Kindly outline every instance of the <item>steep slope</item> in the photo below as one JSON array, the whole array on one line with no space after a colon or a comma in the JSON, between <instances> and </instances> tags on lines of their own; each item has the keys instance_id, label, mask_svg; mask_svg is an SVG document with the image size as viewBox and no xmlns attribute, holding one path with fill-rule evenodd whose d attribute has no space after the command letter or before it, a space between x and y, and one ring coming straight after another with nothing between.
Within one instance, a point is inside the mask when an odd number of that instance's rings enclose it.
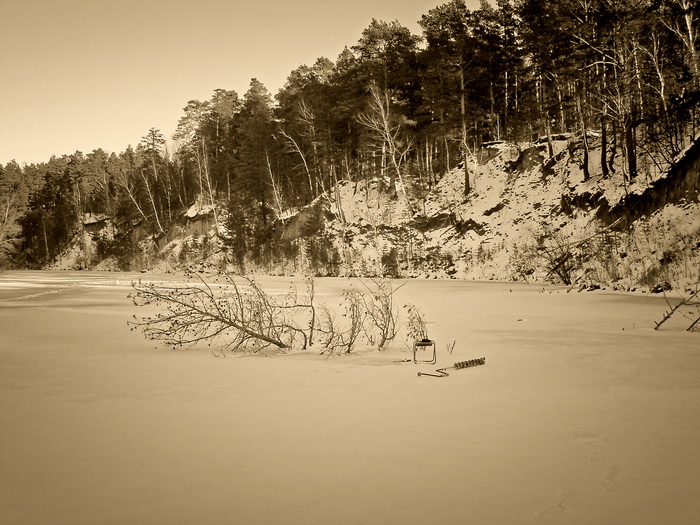
<instances>
[{"instance_id":1,"label":"steep slope","mask_svg":"<svg viewBox=\"0 0 700 525\"><path fill-rule=\"evenodd\" d=\"M609 164L611 175L602 176L598 136L590 132L588 170L583 170L583 149L581 137L561 136L554 139L551 158L546 143L514 144L497 141L483 145L467 163L471 192L464 196L464 165L452 170L430 188L397 188L396 197L389 196L386 180L341 181L331 191L300 210L288 210L273 223L263 258L232 247L225 249L222 240L227 236L225 210L197 203L183 213L166 235L150 237L136 227L119 233L107 218L85 227L72 246L56 264L56 268L115 268L127 262L130 269L174 270L195 264L243 264L245 271L276 274L313 273L317 275L419 277L512 280L536 282L562 282L580 287L606 285L627 289L642 287L654 290L697 286L700 269L700 143L699 139L672 163L645 163L644 175L630 181L616 158ZM119 235L128 237L134 252L112 253L105 248Z\"/></svg>"},{"instance_id":2,"label":"steep slope","mask_svg":"<svg viewBox=\"0 0 700 525\"><path fill-rule=\"evenodd\" d=\"M381 181L351 183L342 182L332 198L322 201L327 219L317 235L332 240L337 256L335 274L373 274L537 281L562 281L568 284L606 284L626 288L641 286L655 287L697 279L699 273L700 209L698 202L698 164L697 147L691 149L670 169L648 169L646 178L629 181L623 176L602 177L596 154L596 136L590 136L589 178L584 177L580 139L565 136L554 141L554 157L548 160L545 144L519 145L498 142L485 145L468 164L472 191L465 199L463 166L448 173L422 198L407 198L400 190L395 200L381 189ZM283 227L294 224L293 218L286 221Z\"/></svg>"}]
</instances>

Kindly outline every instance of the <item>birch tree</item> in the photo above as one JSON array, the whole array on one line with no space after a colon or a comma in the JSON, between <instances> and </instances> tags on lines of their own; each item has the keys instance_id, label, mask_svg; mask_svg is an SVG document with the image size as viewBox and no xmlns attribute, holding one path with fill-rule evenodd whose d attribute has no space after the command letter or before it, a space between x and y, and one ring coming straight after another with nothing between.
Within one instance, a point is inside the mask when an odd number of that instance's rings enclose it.
<instances>
[{"instance_id":1,"label":"birch tree","mask_svg":"<svg viewBox=\"0 0 700 525\"><path fill-rule=\"evenodd\" d=\"M398 179L403 193L407 200L406 186L402 174L403 166L414 144L414 140L408 129L415 124L392 109L391 92L387 90L382 90L376 83L372 83L369 88L369 96L368 109L357 117L358 122L367 128L380 148L386 149L391 166L389 187L392 194L396 196L396 180Z\"/></svg>"}]
</instances>

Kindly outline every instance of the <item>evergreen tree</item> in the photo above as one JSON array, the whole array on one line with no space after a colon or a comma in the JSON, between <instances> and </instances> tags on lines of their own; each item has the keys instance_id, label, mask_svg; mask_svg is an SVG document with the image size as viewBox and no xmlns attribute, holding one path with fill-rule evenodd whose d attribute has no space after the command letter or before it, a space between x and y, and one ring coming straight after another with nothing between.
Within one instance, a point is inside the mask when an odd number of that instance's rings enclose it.
<instances>
[{"instance_id":1,"label":"evergreen tree","mask_svg":"<svg viewBox=\"0 0 700 525\"><path fill-rule=\"evenodd\" d=\"M234 245L234 252L238 250L255 251L254 256L259 255L259 249L268 236L271 201L278 197L275 175L272 170L272 157L276 146L274 140L273 102L269 92L261 82L255 78L251 80L250 87L244 96L241 110L238 115L238 128L240 132L235 167L235 179L229 206L229 227ZM246 215L244 220L240 214Z\"/></svg>"}]
</instances>

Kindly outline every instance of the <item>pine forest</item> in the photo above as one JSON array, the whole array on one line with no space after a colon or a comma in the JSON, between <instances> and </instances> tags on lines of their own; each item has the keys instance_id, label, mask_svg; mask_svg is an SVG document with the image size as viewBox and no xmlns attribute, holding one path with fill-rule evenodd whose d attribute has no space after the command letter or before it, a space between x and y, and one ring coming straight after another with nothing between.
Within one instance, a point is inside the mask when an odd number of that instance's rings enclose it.
<instances>
[{"instance_id":1,"label":"pine forest","mask_svg":"<svg viewBox=\"0 0 700 525\"><path fill-rule=\"evenodd\" d=\"M311 271L318 275L357 274L407 276L441 268L449 275L461 257L464 269L483 263L496 248L485 242L485 220L513 202L483 168L497 157L508 184L533 166L544 183L573 168L577 184L557 185L552 207L530 230L531 268L527 268L525 233L520 229L520 244L509 244L509 271L492 277L576 281L586 251L599 253L605 246L620 242L620 236L630 235L653 189L682 163L697 156L700 119L700 6L691 0L497 0L470 11L462 0L452 0L427 11L418 22L423 34L415 35L397 21L372 20L354 44L349 43L335 59L323 57L290 72L283 87L275 95L254 78L245 93L215 88L209 100L187 100L172 138L152 127L123 152L73 152L37 164L0 166L0 264L10 268L48 268L72 250L80 255L73 266L91 269L108 260L110 269L141 270L164 263L168 244L179 238L177 254L170 253L169 268L198 261L232 265L241 271ZM684 171L683 195L668 193L649 213L668 203L698 202L698 163ZM597 219L596 230L567 243L561 216L575 217L578 209ZM450 232L443 245L468 236L475 243L451 251L428 239L436 231ZM356 248L362 237L376 239L376 266L361 263L363 251ZM375 198L377 214L362 212L364 222L350 218L359 201ZM493 206L474 211L490 192L501 191ZM698 261L698 231L693 231L687 248ZM442 195L439 213L435 208L436 191ZM663 256L673 258L677 246Z\"/></svg>"}]
</instances>

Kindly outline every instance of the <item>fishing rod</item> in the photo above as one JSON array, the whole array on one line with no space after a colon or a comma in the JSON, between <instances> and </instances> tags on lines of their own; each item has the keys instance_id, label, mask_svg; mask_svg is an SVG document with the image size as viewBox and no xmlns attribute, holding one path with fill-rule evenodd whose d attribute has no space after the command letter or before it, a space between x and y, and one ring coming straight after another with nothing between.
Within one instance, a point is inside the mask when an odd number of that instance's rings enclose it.
<instances>
[{"instance_id":1,"label":"fishing rod","mask_svg":"<svg viewBox=\"0 0 700 525\"><path fill-rule=\"evenodd\" d=\"M450 367L445 367L436 369L436 374L432 373L418 372L417 375L422 376L438 377L439 378L449 376L449 373L445 370L454 369L461 369L485 364L485 357L464 361L454 363L454 365Z\"/></svg>"}]
</instances>

